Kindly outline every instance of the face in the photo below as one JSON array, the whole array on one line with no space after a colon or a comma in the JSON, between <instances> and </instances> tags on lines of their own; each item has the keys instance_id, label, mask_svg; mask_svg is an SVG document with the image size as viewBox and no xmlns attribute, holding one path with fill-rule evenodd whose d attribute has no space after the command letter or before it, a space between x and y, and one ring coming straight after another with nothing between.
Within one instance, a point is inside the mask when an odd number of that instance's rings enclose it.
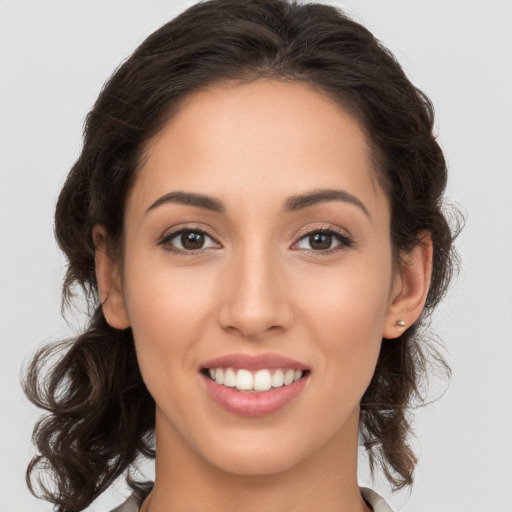
<instances>
[{"instance_id":1,"label":"face","mask_svg":"<svg viewBox=\"0 0 512 512\"><path fill-rule=\"evenodd\" d=\"M132 326L142 376L157 405L157 451L167 449L234 474L266 474L279 471L356 446L360 400L373 375L383 335L393 321L393 305L401 284L392 269L389 204L372 167L367 141L358 123L332 100L302 84L261 80L245 85L223 85L192 94L151 144L126 205L124 259L120 284L125 320L110 320Z\"/></svg>"}]
</instances>

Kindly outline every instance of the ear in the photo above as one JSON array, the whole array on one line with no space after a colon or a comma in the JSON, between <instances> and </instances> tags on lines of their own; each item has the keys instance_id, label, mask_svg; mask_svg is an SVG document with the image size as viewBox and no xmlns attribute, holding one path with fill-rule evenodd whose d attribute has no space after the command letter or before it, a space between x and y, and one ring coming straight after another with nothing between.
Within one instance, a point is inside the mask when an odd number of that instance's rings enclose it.
<instances>
[{"instance_id":1,"label":"ear","mask_svg":"<svg viewBox=\"0 0 512 512\"><path fill-rule=\"evenodd\" d=\"M118 263L108 250L107 237L107 232L105 227L101 225L95 225L92 232L95 249L95 268L99 294L102 302L102 307L104 315L109 325L118 329L125 329L129 327L130 323L124 299L120 269Z\"/></svg>"},{"instance_id":2,"label":"ear","mask_svg":"<svg viewBox=\"0 0 512 512\"><path fill-rule=\"evenodd\" d=\"M418 319L424 307L429 288L432 271L433 249L430 233L421 232L418 237L420 241L411 251L402 255L401 260L401 267L396 272L391 292L390 301L383 328L382 338L394 339L398 337Z\"/></svg>"}]
</instances>

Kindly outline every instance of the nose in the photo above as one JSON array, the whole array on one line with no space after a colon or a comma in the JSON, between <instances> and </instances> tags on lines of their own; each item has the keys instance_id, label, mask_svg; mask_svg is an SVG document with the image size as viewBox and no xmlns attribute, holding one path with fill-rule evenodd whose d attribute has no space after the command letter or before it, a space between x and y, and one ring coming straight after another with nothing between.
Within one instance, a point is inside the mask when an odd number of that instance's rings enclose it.
<instances>
[{"instance_id":1,"label":"nose","mask_svg":"<svg viewBox=\"0 0 512 512\"><path fill-rule=\"evenodd\" d=\"M279 267L277 259L272 257L271 250L267 249L255 251L245 250L236 255L227 263L223 277L220 309L218 313L218 322L221 327L226 330L252 340L262 339L270 335L285 331L289 328L293 320L293 316L291 304L290 289L286 282L285 275Z\"/></svg>"}]
</instances>

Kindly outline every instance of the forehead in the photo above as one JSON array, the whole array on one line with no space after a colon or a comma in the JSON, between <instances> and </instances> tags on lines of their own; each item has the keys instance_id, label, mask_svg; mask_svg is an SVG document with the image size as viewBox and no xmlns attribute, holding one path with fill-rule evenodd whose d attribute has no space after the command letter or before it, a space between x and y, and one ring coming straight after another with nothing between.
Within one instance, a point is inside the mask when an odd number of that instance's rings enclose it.
<instances>
[{"instance_id":1,"label":"forehead","mask_svg":"<svg viewBox=\"0 0 512 512\"><path fill-rule=\"evenodd\" d=\"M239 200L241 204L259 203L300 193L306 190L324 188L343 188L352 193L363 194L367 202L378 204L382 191L377 183L366 135L358 122L336 102L326 94L319 93L306 84L297 82L283 82L264 79L245 84L221 84L193 93L186 97L161 131L148 145L135 187L135 196L148 205L158 196L175 189L193 190L228 199Z\"/></svg>"}]
</instances>

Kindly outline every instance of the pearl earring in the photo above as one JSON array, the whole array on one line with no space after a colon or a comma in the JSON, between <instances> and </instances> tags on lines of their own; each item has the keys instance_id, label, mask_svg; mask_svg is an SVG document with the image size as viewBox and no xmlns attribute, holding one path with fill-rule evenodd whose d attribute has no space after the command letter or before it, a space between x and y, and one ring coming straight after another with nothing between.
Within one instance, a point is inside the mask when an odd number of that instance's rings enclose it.
<instances>
[{"instance_id":1,"label":"pearl earring","mask_svg":"<svg viewBox=\"0 0 512 512\"><path fill-rule=\"evenodd\" d=\"M406 325L405 321L400 319L400 320L397 321L396 325L402 327L404 327Z\"/></svg>"}]
</instances>

